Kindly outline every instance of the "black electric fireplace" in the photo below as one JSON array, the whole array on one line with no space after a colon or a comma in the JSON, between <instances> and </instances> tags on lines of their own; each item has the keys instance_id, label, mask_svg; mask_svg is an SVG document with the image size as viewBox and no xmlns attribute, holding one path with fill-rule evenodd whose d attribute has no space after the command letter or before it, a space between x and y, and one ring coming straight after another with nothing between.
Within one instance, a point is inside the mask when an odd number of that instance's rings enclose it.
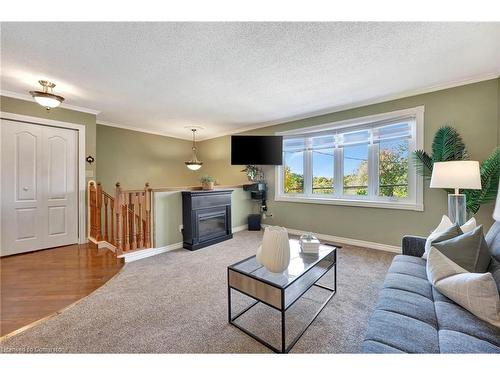
<instances>
[{"instance_id":1,"label":"black electric fireplace","mask_svg":"<svg viewBox=\"0 0 500 375\"><path fill-rule=\"evenodd\" d=\"M182 191L183 211L183 247L190 250L195 250L232 238L231 215L231 196L232 190L219 190L205 191L202 190L198 191Z\"/></svg>"}]
</instances>

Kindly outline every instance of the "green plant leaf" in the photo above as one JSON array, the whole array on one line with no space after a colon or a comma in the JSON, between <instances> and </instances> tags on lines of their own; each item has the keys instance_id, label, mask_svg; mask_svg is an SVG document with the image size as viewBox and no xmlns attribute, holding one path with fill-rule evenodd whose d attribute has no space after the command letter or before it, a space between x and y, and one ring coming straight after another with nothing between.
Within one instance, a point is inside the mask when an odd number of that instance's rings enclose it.
<instances>
[{"instance_id":1,"label":"green plant leaf","mask_svg":"<svg viewBox=\"0 0 500 375\"><path fill-rule=\"evenodd\" d=\"M432 146L432 158L433 162L437 162L468 159L468 153L464 142L457 130L450 126L447 125L440 128L435 135Z\"/></svg>"},{"instance_id":2,"label":"green plant leaf","mask_svg":"<svg viewBox=\"0 0 500 375\"><path fill-rule=\"evenodd\" d=\"M416 170L416 174L423 176L428 179L431 177L432 173L433 165L433 161L431 157L423 150L415 150L412 154L412 160Z\"/></svg>"},{"instance_id":3,"label":"green plant leaf","mask_svg":"<svg viewBox=\"0 0 500 375\"><path fill-rule=\"evenodd\" d=\"M466 203L468 211L473 214L477 213L481 205L495 200L498 192L498 187L500 176L500 147L497 147L487 159L482 162L480 167L481 179L481 190L465 190L463 191L466 196Z\"/></svg>"}]
</instances>

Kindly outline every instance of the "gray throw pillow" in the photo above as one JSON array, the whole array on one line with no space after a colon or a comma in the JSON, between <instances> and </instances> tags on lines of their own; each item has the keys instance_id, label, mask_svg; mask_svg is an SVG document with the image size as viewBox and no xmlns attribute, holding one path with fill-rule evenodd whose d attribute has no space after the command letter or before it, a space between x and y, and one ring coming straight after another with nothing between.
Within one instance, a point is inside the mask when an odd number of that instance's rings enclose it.
<instances>
[{"instance_id":1,"label":"gray throw pillow","mask_svg":"<svg viewBox=\"0 0 500 375\"><path fill-rule=\"evenodd\" d=\"M458 224L454 224L453 226L438 234L437 237L433 238L430 245L434 247L434 244L454 238L459 236L463 234L463 232Z\"/></svg>"},{"instance_id":2,"label":"gray throw pillow","mask_svg":"<svg viewBox=\"0 0 500 375\"><path fill-rule=\"evenodd\" d=\"M435 247L431 247L426 265L427 277L430 283L440 292L481 319L490 323L500 328L500 302L499 293L496 285L491 273L470 273L455 263L445 256Z\"/></svg>"},{"instance_id":3,"label":"gray throw pillow","mask_svg":"<svg viewBox=\"0 0 500 375\"><path fill-rule=\"evenodd\" d=\"M497 262L500 262L500 221L496 221L485 236L486 241L489 247L492 257L496 259Z\"/></svg>"},{"instance_id":4,"label":"gray throw pillow","mask_svg":"<svg viewBox=\"0 0 500 375\"><path fill-rule=\"evenodd\" d=\"M433 242L433 246L439 250L444 255L469 272L482 273L486 272L491 260L491 255L483 235L482 224L471 231L443 241L437 242Z\"/></svg>"},{"instance_id":5,"label":"gray throw pillow","mask_svg":"<svg viewBox=\"0 0 500 375\"><path fill-rule=\"evenodd\" d=\"M494 257L491 261L491 263L488 270L492 275L496 283L498 289L500 294L500 262L498 262Z\"/></svg>"}]
</instances>

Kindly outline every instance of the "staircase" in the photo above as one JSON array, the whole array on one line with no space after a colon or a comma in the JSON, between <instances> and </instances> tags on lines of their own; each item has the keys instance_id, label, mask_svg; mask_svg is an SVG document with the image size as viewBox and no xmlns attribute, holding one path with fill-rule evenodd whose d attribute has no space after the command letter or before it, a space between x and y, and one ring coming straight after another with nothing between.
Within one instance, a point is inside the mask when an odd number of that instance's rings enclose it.
<instances>
[{"instance_id":1,"label":"staircase","mask_svg":"<svg viewBox=\"0 0 500 375\"><path fill-rule=\"evenodd\" d=\"M101 184L90 181L88 185L89 234L88 239L101 247L105 247L113 250L118 257L125 253L152 247L152 227L151 223L152 191L147 182L143 190L123 190L117 182L113 196L103 190Z\"/></svg>"}]
</instances>

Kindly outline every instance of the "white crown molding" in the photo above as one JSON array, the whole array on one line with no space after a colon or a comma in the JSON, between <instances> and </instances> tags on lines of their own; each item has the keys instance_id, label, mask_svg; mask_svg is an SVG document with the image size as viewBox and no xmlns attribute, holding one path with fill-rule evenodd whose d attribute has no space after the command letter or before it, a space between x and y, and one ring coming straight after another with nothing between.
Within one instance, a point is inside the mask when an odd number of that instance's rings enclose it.
<instances>
[{"instance_id":1,"label":"white crown molding","mask_svg":"<svg viewBox=\"0 0 500 375\"><path fill-rule=\"evenodd\" d=\"M162 136L179 139L191 141L193 139L189 136L183 137L179 137L178 135L174 135L168 132L153 131L148 129L131 126L119 124L112 122L108 121L104 121L97 119L96 123L99 125L107 126L112 127L133 131L150 134ZM198 143L199 139L197 139Z\"/></svg>"},{"instance_id":2,"label":"white crown molding","mask_svg":"<svg viewBox=\"0 0 500 375\"><path fill-rule=\"evenodd\" d=\"M331 107L321 110L262 123L247 126L224 132L220 132L213 136L204 137L201 135L197 135L197 141L200 142L225 136L232 135L267 127L305 119L342 111L404 98L471 84L492 79L499 78L500 73L489 73L483 75L472 77L465 79L453 81L443 84L436 85L425 88L405 91L397 94L384 96L369 100L356 102L346 105ZM186 140L191 140L190 136L182 137L167 132L153 131L148 129L131 126L123 125L107 121L96 120L98 124L151 134Z\"/></svg>"},{"instance_id":3,"label":"white crown molding","mask_svg":"<svg viewBox=\"0 0 500 375\"><path fill-rule=\"evenodd\" d=\"M493 79L499 78L500 72L494 72L436 85L431 86L424 88L405 91L394 94L338 106L331 107L320 110L261 123L241 127L231 130L218 133L212 136L203 137L202 135L197 135L197 141L200 142L225 136L242 133L248 131L286 123L329 114L356 108L367 106L404 98L471 84ZM191 136L182 137L173 134L167 131L156 131L138 127L119 124L110 121L106 121L97 119L97 124L130 130L150 134L186 140L191 140ZM65 104L64 103L59 107L97 115L102 112L94 109ZM0 95L29 101L33 101L30 95L1 90Z\"/></svg>"},{"instance_id":4,"label":"white crown molding","mask_svg":"<svg viewBox=\"0 0 500 375\"><path fill-rule=\"evenodd\" d=\"M344 105L337 106L294 116L287 117L262 123L251 125L220 133L218 135L204 138L199 136L199 141L203 141L229 135L237 134L248 131L286 123L334 113L351 109L372 105L400 99L429 93L480 82L499 78L500 73L489 73L465 79L453 81L424 88L405 91L396 94L388 95L376 98Z\"/></svg>"},{"instance_id":5,"label":"white crown molding","mask_svg":"<svg viewBox=\"0 0 500 375\"><path fill-rule=\"evenodd\" d=\"M63 103L58 107L61 108L82 112L96 115L96 116L102 111L89 108L71 105L64 103ZM0 92L1 97L2 96L9 97L23 100L33 102L33 98L29 95L10 91L2 90Z\"/></svg>"}]
</instances>

